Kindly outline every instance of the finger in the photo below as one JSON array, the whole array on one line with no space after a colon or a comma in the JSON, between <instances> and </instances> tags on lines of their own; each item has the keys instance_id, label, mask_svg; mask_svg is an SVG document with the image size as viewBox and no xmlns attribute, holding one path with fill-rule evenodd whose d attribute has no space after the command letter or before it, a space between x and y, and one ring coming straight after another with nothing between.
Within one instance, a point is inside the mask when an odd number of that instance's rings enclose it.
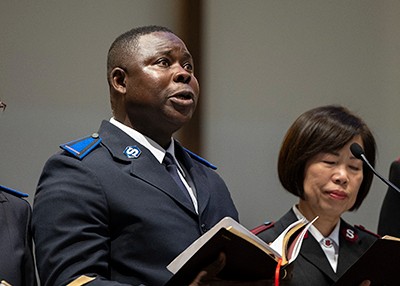
<instances>
[{"instance_id":1,"label":"finger","mask_svg":"<svg viewBox=\"0 0 400 286\"><path fill-rule=\"evenodd\" d=\"M203 271L200 272L189 286L195 286L204 285L200 283L202 282L200 281L204 280L202 279L207 276L207 272L203 270Z\"/></svg>"},{"instance_id":2,"label":"finger","mask_svg":"<svg viewBox=\"0 0 400 286\"><path fill-rule=\"evenodd\" d=\"M220 253L218 259L216 260L204 269L207 273L208 274L207 276L211 278L217 276L217 275L224 267L226 263L226 257L225 253Z\"/></svg>"},{"instance_id":3,"label":"finger","mask_svg":"<svg viewBox=\"0 0 400 286\"><path fill-rule=\"evenodd\" d=\"M199 286L199 285L203 286L207 285L206 282L214 281L214 283L216 279L216 275L222 270L225 265L226 259L226 257L224 253L220 253L218 259L206 267L200 272L189 286Z\"/></svg>"},{"instance_id":4,"label":"finger","mask_svg":"<svg viewBox=\"0 0 400 286\"><path fill-rule=\"evenodd\" d=\"M371 285L371 281L369 280L365 280L358 286L370 286Z\"/></svg>"}]
</instances>

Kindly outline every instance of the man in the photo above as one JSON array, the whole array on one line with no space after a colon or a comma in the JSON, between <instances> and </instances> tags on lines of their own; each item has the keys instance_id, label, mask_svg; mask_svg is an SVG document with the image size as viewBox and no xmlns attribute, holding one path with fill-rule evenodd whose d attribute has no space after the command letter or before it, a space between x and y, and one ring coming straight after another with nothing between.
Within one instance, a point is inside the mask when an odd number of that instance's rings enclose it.
<instances>
[{"instance_id":1,"label":"man","mask_svg":"<svg viewBox=\"0 0 400 286\"><path fill-rule=\"evenodd\" d=\"M92 285L164 285L172 275L166 267L176 256L223 217L228 216L238 219L238 215L225 183L213 170L211 164L186 150L171 135L190 120L198 102L199 86L194 74L193 60L183 41L168 29L156 26L147 26L131 30L118 37L111 46L108 54L107 71L113 117L110 121L103 121L98 132L89 137L62 145L63 151L49 159L40 178L35 198L33 216L33 229L39 274L42 285L65 285L75 280ZM179 172L170 176L171 165L166 168L163 164L166 158Z\"/></svg>"},{"instance_id":2,"label":"man","mask_svg":"<svg viewBox=\"0 0 400 286\"><path fill-rule=\"evenodd\" d=\"M32 240L30 230L31 212L31 208L28 202L22 198L29 196L28 195L0 185L0 277L1 285L12 284L13 286L22 285L36 285L35 269L34 264L32 248ZM0 110L5 110L6 106L4 102L0 101Z\"/></svg>"}]
</instances>

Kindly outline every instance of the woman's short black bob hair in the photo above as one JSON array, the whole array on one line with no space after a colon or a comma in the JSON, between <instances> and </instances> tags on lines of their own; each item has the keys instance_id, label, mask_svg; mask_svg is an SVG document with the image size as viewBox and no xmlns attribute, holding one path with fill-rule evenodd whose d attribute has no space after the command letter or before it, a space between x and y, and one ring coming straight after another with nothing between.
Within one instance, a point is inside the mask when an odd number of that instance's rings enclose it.
<instances>
[{"instance_id":1,"label":"woman's short black bob hair","mask_svg":"<svg viewBox=\"0 0 400 286\"><path fill-rule=\"evenodd\" d=\"M281 183L286 190L304 200L304 191L303 186L305 175L305 167L307 162L313 157L321 152L328 153L339 150L345 146L350 140L359 135L362 139L365 155L372 166L375 166L376 150L376 143L373 135L368 127L361 118L357 116L344 107L337 105L328 105L312 109L304 113L298 117L288 130L285 136L280 150L278 162L278 173ZM358 193L356 201L350 210L351 211L358 209L369 192L373 178L373 173L367 166L363 166L363 180Z\"/></svg>"}]
</instances>

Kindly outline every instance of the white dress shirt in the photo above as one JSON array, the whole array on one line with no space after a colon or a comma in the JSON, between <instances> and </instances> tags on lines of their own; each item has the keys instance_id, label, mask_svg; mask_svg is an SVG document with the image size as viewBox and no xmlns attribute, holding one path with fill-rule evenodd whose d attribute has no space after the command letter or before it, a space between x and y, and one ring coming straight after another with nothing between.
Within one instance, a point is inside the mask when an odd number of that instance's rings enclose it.
<instances>
[{"instance_id":1,"label":"white dress shirt","mask_svg":"<svg viewBox=\"0 0 400 286\"><path fill-rule=\"evenodd\" d=\"M339 250L339 239L340 221L339 221L332 232L328 237L324 237L314 225L310 225L309 231L314 238L318 241L328 260L334 272L336 273L337 269L338 258ZM295 204L292 208L298 219L305 218Z\"/></svg>"},{"instance_id":2,"label":"white dress shirt","mask_svg":"<svg viewBox=\"0 0 400 286\"><path fill-rule=\"evenodd\" d=\"M171 143L169 147L165 151L160 145L150 138L116 120L115 118L111 118L110 122L131 137L150 151L161 164L165 156L166 152L170 153L173 157L178 167L178 174L183 183L187 190L191 199L196 212L198 213L198 205L196 196L196 192L194 184L187 171L178 161L175 156L175 150L174 145L175 143L173 138L171 138Z\"/></svg>"}]
</instances>

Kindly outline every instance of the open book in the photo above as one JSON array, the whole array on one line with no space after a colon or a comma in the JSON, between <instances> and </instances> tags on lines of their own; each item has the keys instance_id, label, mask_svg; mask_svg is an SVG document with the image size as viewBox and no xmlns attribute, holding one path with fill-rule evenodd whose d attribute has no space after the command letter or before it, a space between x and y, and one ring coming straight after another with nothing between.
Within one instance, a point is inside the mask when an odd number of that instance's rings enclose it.
<instances>
[{"instance_id":1,"label":"open book","mask_svg":"<svg viewBox=\"0 0 400 286\"><path fill-rule=\"evenodd\" d=\"M193 243L170 263L166 268L175 275L166 285L188 285L197 275L204 268L217 259L219 253L224 252L226 256L226 264L224 268L218 275L220 279L235 281L246 281L268 279L273 279L278 261L282 259L282 268L291 263L298 255L305 234L310 226L317 218L308 223L305 219L300 219L289 226L269 245L250 231L230 217L225 217L212 228Z\"/></svg>"},{"instance_id":2,"label":"open book","mask_svg":"<svg viewBox=\"0 0 400 286\"><path fill-rule=\"evenodd\" d=\"M359 285L363 280L371 280L371 285L375 285L379 286L384 285L390 286L395 285L399 285L400 277L399 279L400 271L400 238L389 236L384 236L376 241L371 246L339 279L334 285L337 286L350 286Z\"/></svg>"}]
</instances>

